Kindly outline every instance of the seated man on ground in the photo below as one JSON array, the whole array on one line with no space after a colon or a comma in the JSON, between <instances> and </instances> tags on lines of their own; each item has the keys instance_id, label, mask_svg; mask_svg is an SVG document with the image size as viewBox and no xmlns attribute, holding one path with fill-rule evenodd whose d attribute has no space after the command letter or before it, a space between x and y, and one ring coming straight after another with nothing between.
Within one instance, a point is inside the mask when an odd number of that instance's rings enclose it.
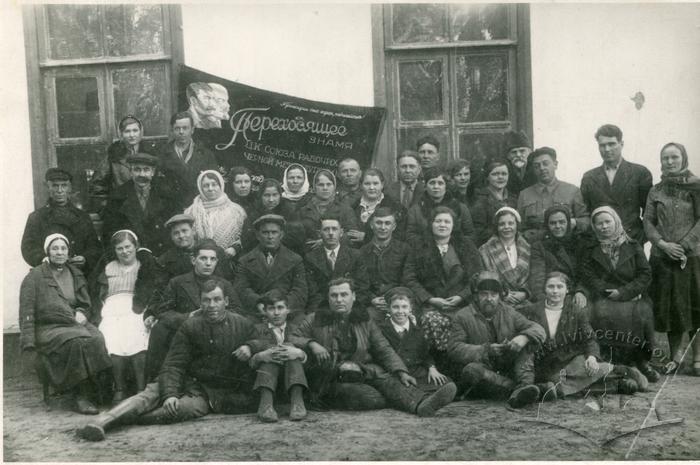
<instances>
[{"instance_id":1,"label":"seated man on ground","mask_svg":"<svg viewBox=\"0 0 700 465\"><path fill-rule=\"evenodd\" d=\"M78 430L78 436L91 441L103 440L107 429L116 423L165 424L183 421L203 416L209 413L238 413L254 411L254 400L251 394L252 372L246 364L251 357L250 347L243 344L254 335L254 325L243 316L227 311L228 300L220 283L210 279L201 286L201 309L184 323L175 337L157 382L149 383L145 390L123 401L113 408L99 415Z\"/></svg>"},{"instance_id":2,"label":"seated man on ground","mask_svg":"<svg viewBox=\"0 0 700 465\"><path fill-rule=\"evenodd\" d=\"M281 373L284 381L284 392L288 393L291 401L290 420L299 421L306 417L306 411L303 398L303 390L308 388L303 366L307 359L305 352L291 344L289 336L294 330L295 326L287 321L289 310L285 297L279 290L273 290L262 297L261 301L266 322L257 324L255 328L254 340L246 343L251 348L253 355L250 361L251 367L256 370L257 374L253 390L260 392L260 401L258 411L258 418L264 422L278 422L278 415L273 405L273 400Z\"/></svg>"},{"instance_id":3,"label":"seated man on ground","mask_svg":"<svg viewBox=\"0 0 700 465\"><path fill-rule=\"evenodd\" d=\"M328 307L307 316L289 339L298 347L306 350L314 356L307 370L310 386L311 400L319 407L327 406L352 410L368 410L384 408L387 404L391 407L421 416L430 416L452 400L455 394L454 386L443 386L431 395L416 388L417 380L408 374L408 369L364 309L355 305L356 298L352 279L340 278L329 282Z\"/></svg>"},{"instance_id":4,"label":"seated man on ground","mask_svg":"<svg viewBox=\"0 0 700 465\"><path fill-rule=\"evenodd\" d=\"M496 272L483 271L472 277L472 288L476 298L470 305L460 310L453 318L448 353L450 359L463 367L460 380L468 395L503 397L509 396L508 403L512 408L519 408L536 401L540 396L540 390L534 383L534 347L545 341L545 332L542 326L529 320L501 300L506 293Z\"/></svg>"},{"instance_id":5,"label":"seated man on ground","mask_svg":"<svg viewBox=\"0 0 700 465\"><path fill-rule=\"evenodd\" d=\"M200 294L202 286L205 282L212 279L219 283L225 294L230 310L238 313L242 313L242 306L239 298L232 284L226 280L214 274L219 259L224 253L213 240L205 239L200 242L194 247L191 262L193 266L191 271L171 279L163 292L162 302L147 310L146 316L154 316L158 321L152 328L148 345L146 365L146 380L152 380L157 376L168 352L172 340L180 325L190 317L200 308Z\"/></svg>"},{"instance_id":6,"label":"seated man on ground","mask_svg":"<svg viewBox=\"0 0 700 465\"><path fill-rule=\"evenodd\" d=\"M412 291L405 287L395 287L387 292L385 297L388 307L388 317L378 324L383 334L389 343L406 365L410 375L416 379L418 388L427 393L435 392L443 386L448 386L456 392L456 385L436 368L435 361L429 351L429 345L421 328L416 325L416 319L413 313L413 307L415 303L415 298Z\"/></svg>"}]
</instances>

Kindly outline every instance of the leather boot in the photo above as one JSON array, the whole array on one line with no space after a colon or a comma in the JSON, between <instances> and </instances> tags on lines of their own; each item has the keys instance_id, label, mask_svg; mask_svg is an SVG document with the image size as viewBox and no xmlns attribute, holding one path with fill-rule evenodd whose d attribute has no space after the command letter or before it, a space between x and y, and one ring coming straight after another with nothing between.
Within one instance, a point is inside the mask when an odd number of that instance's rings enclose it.
<instances>
[{"instance_id":1,"label":"leather boot","mask_svg":"<svg viewBox=\"0 0 700 465\"><path fill-rule=\"evenodd\" d=\"M492 397L505 399L512 391L514 387L513 381L487 368L482 363L470 363L463 368L460 379L467 389L476 389L482 394Z\"/></svg>"},{"instance_id":2,"label":"leather boot","mask_svg":"<svg viewBox=\"0 0 700 465\"><path fill-rule=\"evenodd\" d=\"M126 423L132 422L138 415L137 410L140 404L137 400L132 397L127 399L111 409L100 414L84 426L77 431L78 436L89 441L100 441L105 439L105 431L117 422Z\"/></svg>"},{"instance_id":3,"label":"leather boot","mask_svg":"<svg viewBox=\"0 0 700 465\"><path fill-rule=\"evenodd\" d=\"M509 406L513 408L521 408L537 401L540 395L540 391L538 387L532 384L521 386L512 392L508 400Z\"/></svg>"}]
</instances>

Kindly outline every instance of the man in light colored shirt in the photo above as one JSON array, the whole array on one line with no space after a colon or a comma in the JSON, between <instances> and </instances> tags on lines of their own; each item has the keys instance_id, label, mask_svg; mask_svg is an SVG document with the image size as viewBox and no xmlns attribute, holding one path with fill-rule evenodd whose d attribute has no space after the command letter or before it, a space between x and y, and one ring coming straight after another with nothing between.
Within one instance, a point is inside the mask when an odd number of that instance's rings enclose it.
<instances>
[{"instance_id":1,"label":"man in light colored shirt","mask_svg":"<svg viewBox=\"0 0 700 465\"><path fill-rule=\"evenodd\" d=\"M602 165L586 172L581 180L581 193L588 210L592 211L601 206L607 205L613 208L619 215L625 229L630 237L641 243L646 242L641 216L646 205L646 200L653 183L651 174L647 168L641 165L629 162L622 157L624 142L622 132L617 126L607 124L602 126L596 131L595 136L603 163Z\"/></svg>"},{"instance_id":2,"label":"man in light colored shirt","mask_svg":"<svg viewBox=\"0 0 700 465\"><path fill-rule=\"evenodd\" d=\"M558 165L556 151L549 147L541 147L534 151L531 156L532 164L537 183L521 191L518 198L518 209L523 221L520 227L520 231L528 242L532 243L543 238L546 230L544 223L544 211L551 206L560 204L568 206L572 213L571 224L572 228L578 232L586 231L590 223L589 214L585 205L579 188L572 184L556 179L556 170Z\"/></svg>"}]
</instances>

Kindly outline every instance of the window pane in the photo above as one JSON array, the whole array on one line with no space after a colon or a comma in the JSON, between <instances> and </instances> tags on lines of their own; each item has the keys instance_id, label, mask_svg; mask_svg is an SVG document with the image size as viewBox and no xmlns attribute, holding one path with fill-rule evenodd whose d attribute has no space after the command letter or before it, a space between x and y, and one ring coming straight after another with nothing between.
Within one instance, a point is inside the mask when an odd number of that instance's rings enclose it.
<instances>
[{"instance_id":1,"label":"window pane","mask_svg":"<svg viewBox=\"0 0 700 465\"><path fill-rule=\"evenodd\" d=\"M106 49L108 56L122 56L142 54L156 54L164 52L164 32L162 7L158 5L107 5L105 9L105 27Z\"/></svg>"},{"instance_id":2,"label":"window pane","mask_svg":"<svg viewBox=\"0 0 700 465\"><path fill-rule=\"evenodd\" d=\"M56 102L59 138L93 137L101 135L100 120L100 104L98 94L98 85L96 77L60 77L55 79L56 95Z\"/></svg>"},{"instance_id":3,"label":"window pane","mask_svg":"<svg viewBox=\"0 0 700 465\"><path fill-rule=\"evenodd\" d=\"M430 135L436 138L440 145L439 149L440 159L443 163L450 159L451 145L449 142L448 128L399 128L397 131L397 155L406 150L417 151L416 142L422 137Z\"/></svg>"},{"instance_id":4,"label":"window pane","mask_svg":"<svg viewBox=\"0 0 700 465\"><path fill-rule=\"evenodd\" d=\"M167 135L168 108L167 104L169 88L166 82L166 67L162 65L150 65L146 66L132 67L113 70L112 75L114 99L114 119L117 123L124 115L133 114L144 124L144 136Z\"/></svg>"},{"instance_id":5,"label":"window pane","mask_svg":"<svg viewBox=\"0 0 700 465\"><path fill-rule=\"evenodd\" d=\"M456 4L451 6L451 14L453 41L484 41L510 38L508 10L510 6L501 4Z\"/></svg>"},{"instance_id":6,"label":"window pane","mask_svg":"<svg viewBox=\"0 0 700 465\"><path fill-rule=\"evenodd\" d=\"M102 56L102 32L100 24L99 6L93 5L47 5L46 10L48 26L49 44L49 50L50 58L57 59L91 58Z\"/></svg>"},{"instance_id":7,"label":"window pane","mask_svg":"<svg viewBox=\"0 0 700 465\"><path fill-rule=\"evenodd\" d=\"M471 164L472 179L472 183L477 183L483 179L482 171L486 163L492 159L500 157L501 146L503 137L501 133L461 133L459 137L460 146L459 147L459 158L470 160Z\"/></svg>"},{"instance_id":8,"label":"window pane","mask_svg":"<svg viewBox=\"0 0 700 465\"><path fill-rule=\"evenodd\" d=\"M393 42L398 44L424 42L432 43L436 42L440 43L448 41L448 33L446 29L447 10L446 5L430 4L398 4L392 6Z\"/></svg>"},{"instance_id":9,"label":"window pane","mask_svg":"<svg viewBox=\"0 0 700 465\"><path fill-rule=\"evenodd\" d=\"M459 121L467 123L493 121L504 121L508 119L508 82L507 78L508 70L507 56L502 55L474 55L470 56L458 56L456 69L458 98L457 103L457 114Z\"/></svg>"},{"instance_id":10,"label":"window pane","mask_svg":"<svg viewBox=\"0 0 700 465\"><path fill-rule=\"evenodd\" d=\"M405 62L399 63L399 85L400 117L402 121L412 121L443 120L443 62L439 60L421 60L423 61Z\"/></svg>"}]
</instances>

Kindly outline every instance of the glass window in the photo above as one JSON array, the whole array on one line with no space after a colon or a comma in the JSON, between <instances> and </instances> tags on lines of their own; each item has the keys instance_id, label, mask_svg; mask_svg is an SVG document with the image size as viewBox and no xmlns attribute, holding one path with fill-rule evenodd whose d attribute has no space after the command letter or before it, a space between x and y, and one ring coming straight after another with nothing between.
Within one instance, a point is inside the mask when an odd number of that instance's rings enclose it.
<instances>
[{"instance_id":1,"label":"glass window","mask_svg":"<svg viewBox=\"0 0 700 465\"><path fill-rule=\"evenodd\" d=\"M392 6L393 42L401 44L412 43L439 43L446 42L450 39L447 30L447 10L444 5L434 4L398 4Z\"/></svg>"},{"instance_id":2,"label":"glass window","mask_svg":"<svg viewBox=\"0 0 700 465\"><path fill-rule=\"evenodd\" d=\"M451 10L452 41L486 41L510 38L510 29L508 9L508 5L496 4L455 4L450 6Z\"/></svg>"},{"instance_id":3,"label":"glass window","mask_svg":"<svg viewBox=\"0 0 700 465\"><path fill-rule=\"evenodd\" d=\"M105 9L105 32L106 54L110 56L123 56L145 54L159 54L164 52L164 29L162 9L159 5L107 5Z\"/></svg>"},{"instance_id":4,"label":"glass window","mask_svg":"<svg viewBox=\"0 0 700 465\"><path fill-rule=\"evenodd\" d=\"M487 160L501 157L501 152L502 132L497 132L483 133L462 131L459 136L459 158L470 160L472 173L475 179L479 178Z\"/></svg>"},{"instance_id":5,"label":"glass window","mask_svg":"<svg viewBox=\"0 0 700 465\"><path fill-rule=\"evenodd\" d=\"M96 77L59 77L55 79L56 95L56 104L58 124L58 137L63 138L96 137L101 136L100 115L100 105L98 91L98 82Z\"/></svg>"},{"instance_id":6,"label":"glass window","mask_svg":"<svg viewBox=\"0 0 700 465\"><path fill-rule=\"evenodd\" d=\"M102 33L99 6L95 5L46 5L46 12L48 27L48 41L50 58L58 60L84 58L93 58L102 56Z\"/></svg>"},{"instance_id":7,"label":"glass window","mask_svg":"<svg viewBox=\"0 0 700 465\"><path fill-rule=\"evenodd\" d=\"M443 60L421 60L419 61L405 61L399 63L399 81L400 115L402 121L436 120L444 120L443 97Z\"/></svg>"},{"instance_id":8,"label":"glass window","mask_svg":"<svg viewBox=\"0 0 700 465\"><path fill-rule=\"evenodd\" d=\"M460 122L467 123L508 120L508 68L507 57L502 54L497 55L466 55L458 56L456 60L457 90L457 116Z\"/></svg>"},{"instance_id":9,"label":"glass window","mask_svg":"<svg viewBox=\"0 0 700 465\"><path fill-rule=\"evenodd\" d=\"M168 131L169 105L169 89L166 78L166 67L162 65L144 65L113 70L111 75L114 100L114 121L118 122L124 115L133 114L142 121L144 128L144 136L158 136L167 135Z\"/></svg>"}]
</instances>

